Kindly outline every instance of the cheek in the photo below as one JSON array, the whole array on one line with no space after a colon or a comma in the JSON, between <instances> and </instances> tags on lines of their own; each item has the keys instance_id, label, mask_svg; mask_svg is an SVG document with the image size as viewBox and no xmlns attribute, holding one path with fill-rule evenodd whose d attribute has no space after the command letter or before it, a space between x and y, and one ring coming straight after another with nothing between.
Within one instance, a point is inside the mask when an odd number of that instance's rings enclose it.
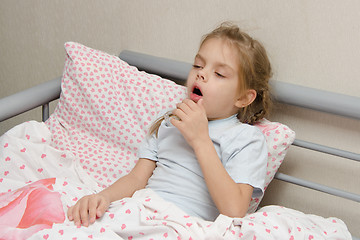
<instances>
[{"instance_id":1,"label":"cheek","mask_svg":"<svg viewBox=\"0 0 360 240\"><path fill-rule=\"evenodd\" d=\"M186 84L186 89L187 87L186 91L187 89L187 95L189 96L192 91L191 86L190 88L191 84L190 85L188 81Z\"/></svg>"},{"instance_id":2,"label":"cheek","mask_svg":"<svg viewBox=\"0 0 360 240\"><path fill-rule=\"evenodd\" d=\"M192 68L189 72L188 74L187 81L188 82L194 81L197 75L197 73L196 69Z\"/></svg>"},{"instance_id":3,"label":"cheek","mask_svg":"<svg viewBox=\"0 0 360 240\"><path fill-rule=\"evenodd\" d=\"M194 83L194 77L191 76L191 71L190 74L189 74L185 85L187 89L187 92L189 95L192 90L192 87Z\"/></svg>"}]
</instances>

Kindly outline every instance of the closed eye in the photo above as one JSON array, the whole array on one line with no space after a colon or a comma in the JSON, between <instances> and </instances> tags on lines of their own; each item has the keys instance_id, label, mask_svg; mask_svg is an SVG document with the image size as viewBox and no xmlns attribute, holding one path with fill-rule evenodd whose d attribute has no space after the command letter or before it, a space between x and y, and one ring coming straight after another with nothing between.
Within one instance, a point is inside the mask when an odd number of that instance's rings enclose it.
<instances>
[{"instance_id":1,"label":"closed eye","mask_svg":"<svg viewBox=\"0 0 360 240\"><path fill-rule=\"evenodd\" d=\"M197 68L198 69L202 68L202 66L194 64L193 67L193 68Z\"/></svg>"},{"instance_id":2,"label":"closed eye","mask_svg":"<svg viewBox=\"0 0 360 240\"><path fill-rule=\"evenodd\" d=\"M224 78L225 78L225 76L217 72L214 73L219 77Z\"/></svg>"}]
</instances>

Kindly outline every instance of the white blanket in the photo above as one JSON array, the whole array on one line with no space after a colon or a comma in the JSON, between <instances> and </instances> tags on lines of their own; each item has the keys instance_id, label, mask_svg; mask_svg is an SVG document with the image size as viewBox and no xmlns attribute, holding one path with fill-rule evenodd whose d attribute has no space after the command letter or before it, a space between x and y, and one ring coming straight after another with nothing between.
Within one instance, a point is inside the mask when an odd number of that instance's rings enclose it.
<instances>
[{"instance_id":1,"label":"white blanket","mask_svg":"<svg viewBox=\"0 0 360 240\"><path fill-rule=\"evenodd\" d=\"M100 190L97 183L85 173L74 156L70 152L53 148L50 143L51 134L45 124L36 122L27 122L15 127L0 138L0 160L1 164L0 177L0 239L187 239L317 239L352 239L345 224L339 219L309 215L290 209L278 206L268 206L243 218L231 218L221 215L213 222L206 221L190 216L172 204L161 199L152 191L148 189L138 191L133 198L124 199L113 203L104 216L89 227L82 227L78 228L65 217L67 208L83 196Z\"/></svg>"}]
</instances>

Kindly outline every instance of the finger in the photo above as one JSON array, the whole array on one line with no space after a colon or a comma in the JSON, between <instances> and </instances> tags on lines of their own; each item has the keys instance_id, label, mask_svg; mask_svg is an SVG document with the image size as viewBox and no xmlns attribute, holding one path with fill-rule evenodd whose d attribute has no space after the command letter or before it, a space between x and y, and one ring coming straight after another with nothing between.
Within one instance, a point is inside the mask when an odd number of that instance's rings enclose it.
<instances>
[{"instance_id":1,"label":"finger","mask_svg":"<svg viewBox=\"0 0 360 240\"><path fill-rule=\"evenodd\" d=\"M183 101L182 103L177 104L177 109L179 109L186 113L187 111L188 113L191 109L189 105L187 105L189 104Z\"/></svg>"},{"instance_id":2,"label":"finger","mask_svg":"<svg viewBox=\"0 0 360 240\"><path fill-rule=\"evenodd\" d=\"M68 208L67 214L69 221L73 221L74 220L72 212L73 212L73 206L72 206Z\"/></svg>"},{"instance_id":3,"label":"finger","mask_svg":"<svg viewBox=\"0 0 360 240\"><path fill-rule=\"evenodd\" d=\"M87 210L89 209L88 200L86 199L81 206L79 210L81 223L85 226L88 226L89 211Z\"/></svg>"},{"instance_id":4,"label":"finger","mask_svg":"<svg viewBox=\"0 0 360 240\"><path fill-rule=\"evenodd\" d=\"M184 125L183 124L182 120L178 120L173 118L170 119L171 124L181 132L183 132Z\"/></svg>"},{"instance_id":5,"label":"finger","mask_svg":"<svg viewBox=\"0 0 360 240\"><path fill-rule=\"evenodd\" d=\"M173 118L170 119L171 124L173 124L173 126L176 126L174 127L179 128L181 123L181 118L179 117L180 120Z\"/></svg>"},{"instance_id":6,"label":"finger","mask_svg":"<svg viewBox=\"0 0 360 240\"><path fill-rule=\"evenodd\" d=\"M204 106L203 99L202 98L196 103L198 107L199 106L201 109L205 109Z\"/></svg>"},{"instance_id":7,"label":"finger","mask_svg":"<svg viewBox=\"0 0 360 240\"><path fill-rule=\"evenodd\" d=\"M197 105L193 100L189 99L184 99L183 102L187 106L191 109L193 110L197 108Z\"/></svg>"},{"instance_id":8,"label":"finger","mask_svg":"<svg viewBox=\"0 0 360 240\"><path fill-rule=\"evenodd\" d=\"M96 199L90 199L89 202L89 220L90 224L94 223L96 219L96 215L97 207L98 203Z\"/></svg>"},{"instance_id":9,"label":"finger","mask_svg":"<svg viewBox=\"0 0 360 240\"><path fill-rule=\"evenodd\" d=\"M97 208L96 215L96 216L100 218L101 217L102 217L106 210L107 210L109 206L107 202L103 199L102 198Z\"/></svg>"},{"instance_id":10,"label":"finger","mask_svg":"<svg viewBox=\"0 0 360 240\"><path fill-rule=\"evenodd\" d=\"M80 218L79 209L78 205L74 205L76 206L73 206L72 214L74 223L76 226L80 226L81 224Z\"/></svg>"},{"instance_id":11,"label":"finger","mask_svg":"<svg viewBox=\"0 0 360 240\"><path fill-rule=\"evenodd\" d=\"M172 113L180 119L178 120L184 120L186 118L187 114L181 109L177 108L178 109L174 109ZM172 116L170 120L175 118L173 117ZM174 119L177 120L179 119Z\"/></svg>"}]
</instances>

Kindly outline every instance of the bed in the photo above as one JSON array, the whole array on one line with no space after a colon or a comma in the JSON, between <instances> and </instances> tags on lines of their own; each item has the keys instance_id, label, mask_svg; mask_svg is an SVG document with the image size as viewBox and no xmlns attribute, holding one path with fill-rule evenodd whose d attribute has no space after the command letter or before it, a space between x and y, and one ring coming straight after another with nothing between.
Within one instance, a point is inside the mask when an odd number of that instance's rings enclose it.
<instances>
[{"instance_id":1,"label":"bed","mask_svg":"<svg viewBox=\"0 0 360 240\"><path fill-rule=\"evenodd\" d=\"M173 108L185 95L184 83L191 64L125 50L118 57L69 41L65 46L66 58L63 76L0 100L0 122L42 105L43 122L29 121L16 126L0 137L0 239L186 239L360 239L351 235L343 221L335 217L326 218L275 205L259 207L260 199L253 199L249 208L252 213L241 219L234 219L220 215L215 221L211 222L191 217L156 198L151 192L141 192L132 199L125 199L114 203L104 216L91 226L78 228L65 217L66 209L84 195L99 191L130 171L135 164L137 147L147 133L147 129L160 110ZM297 139L292 128L281 123L264 120L256 124L263 132L267 139L269 152L267 186L274 178L360 203L360 194L334 188L284 174L277 171L284 159L290 145L341 157L349 161L360 161L360 154ZM283 104L306 108L360 120L360 98L342 95L272 80L274 99ZM54 113L49 114L49 102L59 99Z\"/></svg>"}]
</instances>

